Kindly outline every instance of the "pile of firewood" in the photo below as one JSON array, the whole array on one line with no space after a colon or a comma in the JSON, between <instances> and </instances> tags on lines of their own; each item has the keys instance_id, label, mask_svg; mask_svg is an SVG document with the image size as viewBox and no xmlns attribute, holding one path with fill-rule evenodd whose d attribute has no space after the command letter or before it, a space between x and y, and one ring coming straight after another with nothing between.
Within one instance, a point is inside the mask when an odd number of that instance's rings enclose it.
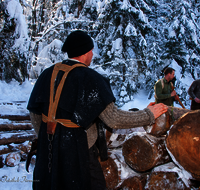
<instances>
[{"instance_id":1,"label":"pile of firewood","mask_svg":"<svg viewBox=\"0 0 200 190\"><path fill-rule=\"evenodd\" d=\"M106 129L106 137L109 155L109 160L100 163L104 173L108 190L170 190L200 190L200 110L194 111L178 108L169 107L168 112L160 116L156 121L154 125L124 130L118 130ZM0 115L1 122L0 127L0 168L5 165L10 166L16 166L20 161L24 161L27 159L27 155L31 147L31 143L36 137L35 133L32 127L29 116Z\"/></svg>"},{"instance_id":2,"label":"pile of firewood","mask_svg":"<svg viewBox=\"0 0 200 190\"><path fill-rule=\"evenodd\" d=\"M1 119L0 128L0 167L1 169L4 165L11 166L15 166L21 161L25 161L27 157L27 155L31 147L31 141L35 139L36 137L35 133L31 124L29 115L24 116L18 115L0 115L0 121Z\"/></svg>"},{"instance_id":3,"label":"pile of firewood","mask_svg":"<svg viewBox=\"0 0 200 190\"><path fill-rule=\"evenodd\" d=\"M110 190L143 190L141 189L150 190L182 190L191 189L196 190L200 189L200 110L196 111L193 111L185 109L169 107L168 112L162 115L157 119L155 124L151 126L147 126L140 128L134 128L140 131L126 130L114 130L108 129L106 132L107 145L109 149L109 159L101 164L106 179L107 189Z\"/></svg>"}]
</instances>

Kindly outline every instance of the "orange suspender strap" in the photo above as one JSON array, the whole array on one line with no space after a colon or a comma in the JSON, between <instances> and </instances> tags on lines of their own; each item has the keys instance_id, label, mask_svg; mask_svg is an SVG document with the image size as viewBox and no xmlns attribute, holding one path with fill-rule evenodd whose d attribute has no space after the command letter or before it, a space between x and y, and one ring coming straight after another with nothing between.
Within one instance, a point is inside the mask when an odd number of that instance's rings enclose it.
<instances>
[{"instance_id":1,"label":"orange suspender strap","mask_svg":"<svg viewBox=\"0 0 200 190\"><path fill-rule=\"evenodd\" d=\"M49 108L48 112L48 116L42 114L42 121L46 123L47 123L47 134L55 134L56 124L59 123L66 127L78 128L79 126L69 120L65 119L56 119L55 117L58 104L62 90L64 83L69 72L73 69L77 67L86 67L85 65L81 64L76 64L72 66L67 65L60 63L56 63L58 64L55 64L53 72L51 77L50 92ZM56 79L57 75L60 70L64 71L65 72L58 86L55 95L55 99L54 96L54 83Z\"/></svg>"}]
</instances>

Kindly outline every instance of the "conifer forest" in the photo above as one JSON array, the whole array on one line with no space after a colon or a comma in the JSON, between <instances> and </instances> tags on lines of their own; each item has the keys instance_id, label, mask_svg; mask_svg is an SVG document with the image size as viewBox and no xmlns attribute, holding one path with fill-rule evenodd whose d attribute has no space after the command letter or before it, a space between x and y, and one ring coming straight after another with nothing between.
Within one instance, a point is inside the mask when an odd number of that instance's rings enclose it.
<instances>
[{"instance_id":1,"label":"conifer forest","mask_svg":"<svg viewBox=\"0 0 200 190\"><path fill-rule=\"evenodd\" d=\"M94 55L91 67L105 76L109 78L114 93L116 97L118 106L121 106L134 98L134 94L140 89L144 89L148 94L149 98L153 97L155 83L159 78L163 77L163 70L169 66L174 68L176 73L175 87L184 105L189 105L190 101L187 92L188 88L192 82L200 77L200 0L1 0L0 11L0 79L8 83L15 80L22 84L25 80L37 78L42 71L47 67L68 57L61 52L61 48L68 34L73 30L80 29L88 32L94 41L95 46L94 51Z\"/></svg>"}]
</instances>

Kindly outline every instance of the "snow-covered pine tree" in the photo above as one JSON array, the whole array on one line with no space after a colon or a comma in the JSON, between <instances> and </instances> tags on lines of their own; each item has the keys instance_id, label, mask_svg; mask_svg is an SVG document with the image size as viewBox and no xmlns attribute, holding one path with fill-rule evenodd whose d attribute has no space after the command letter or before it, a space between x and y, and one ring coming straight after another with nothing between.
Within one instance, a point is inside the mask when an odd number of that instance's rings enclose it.
<instances>
[{"instance_id":1,"label":"snow-covered pine tree","mask_svg":"<svg viewBox=\"0 0 200 190\"><path fill-rule=\"evenodd\" d=\"M165 51L164 43L166 38L165 37L165 28L167 28L167 24L169 20L168 16L171 15L172 11L170 4L170 1L157 1L155 0L150 7L151 11L148 14L148 20L150 24L154 29L151 33L153 35L148 35L146 36L147 46L147 51L146 55L147 57L146 59L148 60L145 84L145 88L149 94L148 98L151 99L154 93L154 85L157 80L161 77L163 76L162 70L166 65L166 64L165 60L162 60L161 57L162 55Z\"/></svg>"},{"instance_id":2,"label":"snow-covered pine tree","mask_svg":"<svg viewBox=\"0 0 200 190\"><path fill-rule=\"evenodd\" d=\"M14 0L7 0L1 3L1 9L3 16L3 26L1 29L1 34L0 38L1 43L0 50L1 54L0 61L0 65L1 79L6 80L4 81L9 82L13 79L14 79L21 83L28 77L27 66L27 61L29 45L29 41L26 22L23 14L23 10L21 5L18 1Z\"/></svg>"},{"instance_id":3,"label":"snow-covered pine tree","mask_svg":"<svg viewBox=\"0 0 200 190\"><path fill-rule=\"evenodd\" d=\"M59 1L53 5L52 9L49 13L48 19L44 28L44 30L39 33L34 43L38 45L38 50L36 60L37 65L35 66L33 61L33 72L36 78L40 74L43 69L49 66L54 63L61 61L66 58L67 54L62 54L61 50L62 44L65 40L67 36L71 31L79 29L86 31L93 37L99 32L95 32L93 25L94 23L93 19L97 18L96 5L96 1L92 2L88 0L84 1L76 0L65 1Z\"/></svg>"},{"instance_id":4,"label":"snow-covered pine tree","mask_svg":"<svg viewBox=\"0 0 200 190\"><path fill-rule=\"evenodd\" d=\"M198 20L194 13L194 0L178 0L171 2L171 7L173 11L166 28L165 29L166 33L165 50L160 58L164 60L169 60L169 63L176 61L181 68L181 73L180 78L177 78L176 84L176 88L178 93L182 100L187 101L189 98L187 93L188 85L181 83L185 75L192 75L193 79L199 78L197 74L200 69L200 64L199 66L200 61L199 59L200 53L199 49L200 45L200 41Z\"/></svg>"},{"instance_id":5,"label":"snow-covered pine tree","mask_svg":"<svg viewBox=\"0 0 200 190\"><path fill-rule=\"evenodd\" d=\"M147 1L139 0L135 1L131 0L112 0L104 2L99 3L98 16L99 23L97 23L99 27L100 32L95 40L98 44L100 52L100 58L96 58L94 61L94 64L99 64L103 69L107 71L108 75L107 76L110 80L113 89L117 98L117 102L119 106L123 105L124 103L133 99L133 95L137 92L138 88L143 88L145 79L146 70L148 61L146 37L155 33L154 28L150 24L146 15L151 12L150 6L154 6L157 4L153 1Z\"/></svg>"}]
</instances>

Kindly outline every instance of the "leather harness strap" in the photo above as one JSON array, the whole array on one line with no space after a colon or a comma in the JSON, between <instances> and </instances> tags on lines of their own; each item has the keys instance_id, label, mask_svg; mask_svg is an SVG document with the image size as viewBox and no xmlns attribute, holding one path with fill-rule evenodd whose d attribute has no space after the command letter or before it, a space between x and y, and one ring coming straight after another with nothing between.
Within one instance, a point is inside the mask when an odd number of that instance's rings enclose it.
<instances>
[{"instance_id":1,"label":"leather harness strap","mask_svg":"<svg viewBox=\"0 0 200 190\"><path fill-rule=\"evenodd\" d=\"M60 62L60 63L55 64L53 72L51 77L50 92L49 108L48 112L48 116L42 114L42 121L46 123L47 123L47 134L54 134L55 132L56 127L57 123L59 123L66 127L76 128L81 127L67 119L56 119L55 117L58 104L62 90L64 83L69 72L73 69L77 67L86 67L85 65L81 64L76 64L72 66L67 65ZM54 85L57 75L60 70L65 72L58 86L54 98Z\"/></svg>"}]
</instances>

